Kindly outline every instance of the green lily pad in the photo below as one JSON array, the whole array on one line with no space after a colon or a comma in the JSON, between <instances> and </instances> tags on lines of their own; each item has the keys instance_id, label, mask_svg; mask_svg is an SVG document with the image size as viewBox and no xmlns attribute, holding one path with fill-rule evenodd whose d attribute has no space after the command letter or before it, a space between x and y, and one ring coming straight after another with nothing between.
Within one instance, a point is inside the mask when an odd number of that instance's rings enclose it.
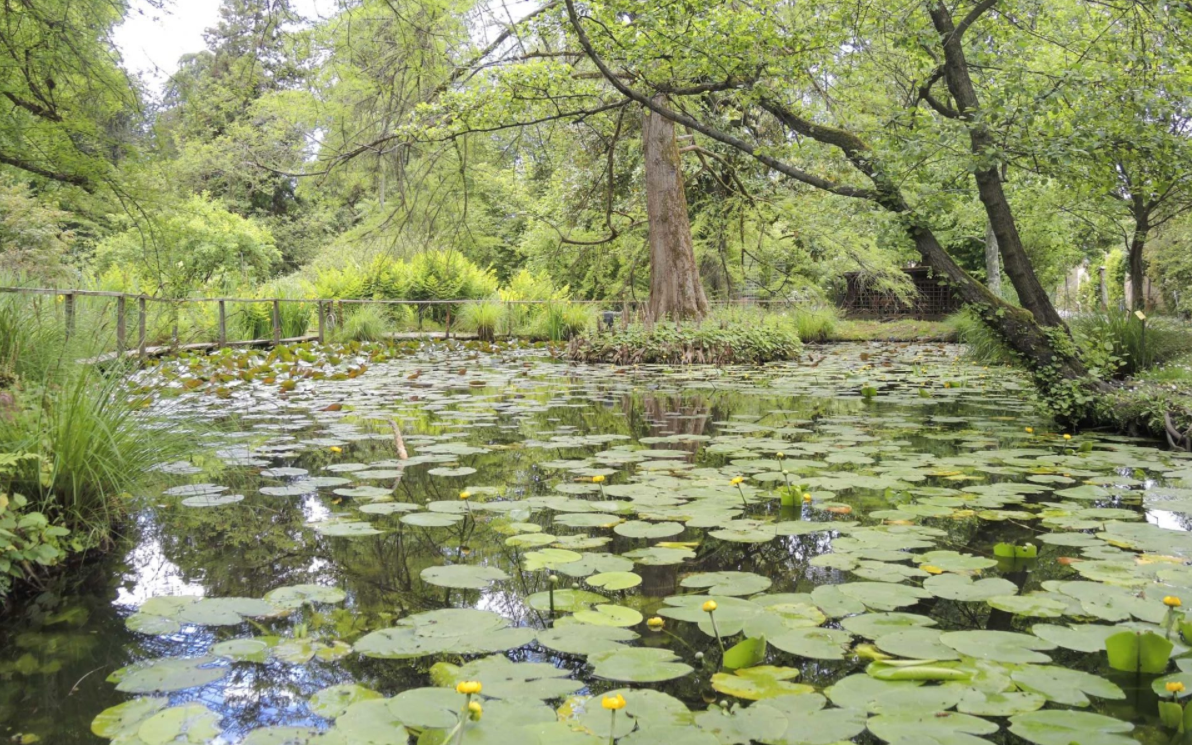
<instances>
[{"instance_id":1,"label":"green lily pad","mask_svg":"<svg viewBox=\"0 0 1192 745\"><path fill-rule=\"evenodd\" d=\"M587 577L586 582L591 586L611 591L616 591L628 589L638 586L642 583L642 577L636 573L625 571L618 572L604 572Z\"/></svg>"},{"instance_id":2,"label":"green lily pad","mask_svg":"<svg viewBox=\"0 0 1192 745\"><path fill-rule=\"evenodd\" d=\"M419 577L425 582L438 586L459 589L484 589L494 582L509 580L509 575L495 567L479 565L456 564L427 568L422 570Z\"/></svg>"},{"instance_id":3,"label":"green lily pad","mask_svg":"<svg viewBox=\"0 0 1192 745\"><path fill-rule=\"evenodd\" d=\"M986 741L977 736L996 733L999 725L974 716L956 712L938 711L927 713L901 712L880 714L868 720L867 727L875 736L887 742L896 743L927 742L940 745L977 745Z\"/></svg>"},{"instance_id":4,"label":"green lily pad","mask_svg":"<svg viewBox=\"0 0 1192 745\"><path fill-rule=\"evenodd\" d=\"M563 697L585 687L582 682L569 679L567 670L558 668L551 664L530 662L511 662L500 654L472 661L458 667L445 662L436 663L431 669L431 679L435 684L453 689L457 683L467 680L476 680L482 682L484 696L501 699L530 699L543 700Z\"/></svg>"},{"instance_id":5,"label":"green lily pad","mask_svg":"<svg viewBox=\"0 0 1192 745\"><path fill-rule=\"evenodd\" d=\"M228 673L229 669L226 665L218 665L218 658L209 656L194 658L159 658L138 663L120 669L114 672L106 679L117 684L117 690L133 693L172 692L205 685L221 679Z\"/></svg>"},{"instance_id":6,"label":"green lily pad","mask_svg":"<svg viewBox=\"0 0 1192 745\"><path fill-rule=\"evenodd\" d=\"M771 584L771 579L749 572L722 571L696 574L684 578L680 583L682 587L701 590L705 593L711 595L743 596L765 591Z\"/></svg>"},{"instance_id":7,"label":"green lily pad","mask_svg":"<svg viewBox=\"0 0 1192 745\"><path fill-rule=\"evenodd\" d=\"M1125 694L1117 685L1103 678L1086 672L1053 666L1027 666L1011 673L1011 678L1020 689L1042 695L1056 703L1072 706L1087 706L1090 702L1087 696L1093 696L1105 699L1125 699Z\"/></svg>"},{"instance_id":8,"label":"green lily pad","mask_svg":"<svg viewBox=\"0 0 1192 745\"><path fill-rule=\"evenodd\" d=\"M1095 713L1066 710L1044 710L1013 716L1010 720L1010 732L1036 745L1070 745L1075 742L1084 745L1136 745L1136 740L1128 735L1135 727L1128 722Z\"/></svg>"},{"instance_id":9,"label":"green lily pad","mask_svg":"<svg viewBox=\"0 0 1192 745\"><path fill-rule=\"evenodd\" d=\"M1017 586L1011 582L1002 578L987 578L974 581L968 576L953 574L941 574L930 577L924 581L923 588L935 596L943 599L968 602L985 601L994 597L1011 595L1017 592Z\"/></svg>"},{"instance_id":10,"label":"green lily pad","mask_svg":"<svg viewBox=\"0 0 1192 745\"><path fill-rule=\"evenodd\" d=\"M754 701L788 695L811 695L819 699L821 708L823 704L823 698L814 692L814 687L792 682L799 677L800 671L795 668L770 666L756 666L737 670L732 673L717 673L713 675L711 685L716 691L739 698Z\"/></svg>"},{"instance_id":11,"label":"green lily pad","mask_svg":"<svg viewBox=\"0 0 1192 745\"><path fill-rule=\"evenodd\" d=\"M302 584L277 588L265 594L264 599L273 605L283 608L295 609L307 604L313 605L317 603L336 604L342 602L346 599L346 593L341 589L329 586L309 584Z\"/></svg>"},{"instance_id":12,"label":"green lily pad","mask_svg":"<svg viewBox=\"0 0 1192 745\"><path fill-rule=\"evenodd\" d=\"M682 662L669 649L637 647L599 652L589 656L588 661L593 667L593 674L597 677L609 680L639 683L659 682L679 678L692 672L693 668Z\"/></svg>"},{"instance_id":13,"label":"green lily pad","mask_svg":"<svg viewBox=\"0 0 1192 745\"><path fill-rule=\"evenodd\" d=\"M620 649L623 642L632 641L640 637L637 633L624 628L614 626L594 625L583 623L572 623L566 624L558 623L554 627L538 633L537 642L543 646L554 651L566 654L586 656L599 652Z\"/></svg>"},{"instance_id":14,"label":"green lily pad","mask_svg":"<svg viewBox=\"0 0 1192 745\"><path fill-rule=\"evenodd\" d=\"M625 628L637 625L643 621L643 617L641 613L634 609L612 604L599 604L591 608L575 612L572 617L575 621L600 626L608 626Z\"/></svg>"},{"instance_id":15,"label":"green lily pad","mask_svg":"<svg viewBox=\"0 0 1192 745\"><path fill-rule=\"evenodd\" d=\"M1049 663L1051 659L1039 651L1054 649L1055 644L1031 635L1000 631L975 630L968 631L944 632L940 638L943 643L964 655L980 659L1005 663Z\"/></svg>"},{"instance_id":16,"label":"green lily pad","mask_svg":"<svg viewBox=\"0 0 1192 745\"><path fill-rule=\"evenodd\" d=\"M345 683L324 688L312 695L309 701L310 710L317 715L329 719L334 719L340 716L353 704L362 701L382 698L381 694L360 685L351 683Z\"/></svg>"}]
</instances>

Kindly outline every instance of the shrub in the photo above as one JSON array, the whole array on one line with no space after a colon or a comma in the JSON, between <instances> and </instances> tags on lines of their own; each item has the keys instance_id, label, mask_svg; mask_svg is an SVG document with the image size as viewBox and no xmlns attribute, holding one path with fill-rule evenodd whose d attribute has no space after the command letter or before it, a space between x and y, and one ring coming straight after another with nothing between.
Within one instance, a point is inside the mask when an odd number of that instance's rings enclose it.
<instances>
[{"instance_id":1,"label":"shrub","mask_svg":"<svg viewBox=\"0 0 1192 745\"><path fill-rule=\"evenodd\" d=\"M503 304L493 301L470 303L462 308L459 314L459 322L461 327L476 333L480 340L490 342L494 340L505 316L505 309Z\"/></svg>"},{"instance_id":2,"label":"shrub","mask_svg":"<svg viewBox=\"0 0 1192 745\"><path fill-rule=\"evenodd\" d=\"M497 281L491 271L480 269L460 253L453 251L437 251L419 254L409 262L410 280L408 299L426 300L480 299L493 295L497 288ZM432 305L426 313L438 321L444 320L447 313L458 314L458 308L447 305Z\"/></svg>"},{"instance_id":3,"label":"shrub","mask_svg":"<svg viewBox=\"0 0 1192 745\"><path fill-rule=\"evenodd\" d=\"M828 306L816 308L799 308L793 311L792 318L795 330L800 340L805 343L825 342L833 337L838 319L838 315L834 307Z\"/></svg>"},{"instance_id":4,"label":"shrub","mask_svg":"<svg viewBox=\"0 0 1192 745\"><path fill-rule=\"evenodd\" d=\"M574 338L568 348L568 356L573 360L585 362L607 362L617 364L657 363L662 364L753 364L794 358L802 352L802 345L790 324L768 323L749 325L736 325L723 328L710 324L680 327L669 323L658 323L651 330L636 324L623 331L611 334L590 334Z\"/></svg>"},{"instance_id":5,"label":"shrub","mask_svg":"<svg viewBox=\"0 0 1192 745\"><path fill-rule=\"evenodd\" d=\"M373 342L383 340L389 327L389 323L380 307L375 305L361 305L348 312L346 319L336 333L336 337L343 341Z\"/></svg>"},{"instance_id":6,"label":"shrub","mask_svg":"<svg viewBox=\"0 0 1192 745\"><path fill-rule=\"evenodd\" d=\"M265 302L243 304L233 318L239 332L244 339L267 339L272 337L272 304ZM286 338L293 338L303 336L309 328L314 310L314 304L301 302L283 302L278 305L281 325L281 337ZM254 295L263 298L276 298L303 299L309 296L310 288L304 282L293 280L281 280L263 285Z\"/></svg>"},{"instance_id":7,"label":"shrub","mask_svg":"<svg viewBox=\"0 0 1192 745\"><path fill-rule=\"evenodd\" d=\"M1076 319L1071 326L1089 364L1102 370L1107 376L1120 377L1134 375L1192 351L1192 330L1174 321L1156 318L1146 321L1145 336L1143 322L1129 312L1111 311L1107 313L1087 314Z\"/></svg>"},{"instance_id":8,"label":"shrub","mask_svg":"<svg viewBox=\"0 0 1192 745\"><path fill-rule=\"evenodd\" d=\"M534 325L533 335L542 338L557 342L566 341L582 334L592 328L595 321L595 310L586 304L577 304L562 302L550 302L539 306L537 319Z\"/></svg>"}]
</instances>

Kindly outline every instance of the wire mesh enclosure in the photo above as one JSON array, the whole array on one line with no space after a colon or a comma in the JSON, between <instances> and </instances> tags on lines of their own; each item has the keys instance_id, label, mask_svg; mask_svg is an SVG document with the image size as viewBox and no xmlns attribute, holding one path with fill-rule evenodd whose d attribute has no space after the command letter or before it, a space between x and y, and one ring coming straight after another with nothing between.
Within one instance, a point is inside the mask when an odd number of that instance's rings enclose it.
<instances>
[{"instance_id":1,"label":"wire mesh enclosure","mask_svg":"<svg viewBox=\"0 0 1192 745\"><path fill-rule=\"evenodd\" d=\"M929 267L912 267L903 270L914 285L914 294L908 299L902 299L893 293L876 288L857 272L846 273L847 286L840 306L846 316L862 318L913 318L927 320L940 319L960 309L963 304L943 278L933 276Z\"/></svg>"}]
</instances>

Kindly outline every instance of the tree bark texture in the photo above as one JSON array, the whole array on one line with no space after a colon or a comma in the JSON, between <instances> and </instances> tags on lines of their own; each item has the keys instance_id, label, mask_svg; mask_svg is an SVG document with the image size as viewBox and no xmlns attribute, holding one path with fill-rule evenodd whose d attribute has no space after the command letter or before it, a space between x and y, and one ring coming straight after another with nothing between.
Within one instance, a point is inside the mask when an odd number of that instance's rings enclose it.
<instances>
[{"instance_id":1,"label":"tree bark texture","mask_svg":"<svg viewBox=\"0 0 1192 745\"><path fill-rule=\"evenodd\" d=\"M985 246L985 258L987 279L986 285L994 295L1001 297L1001 268L998 241L991 225L986 227Z\"/></svg>"},{"instance_id":2,"label":"tree bark texture","mask_svg":"<svg viewBox=\"0 0 1192 745\"><path fill-rule=\"evenodd\" d=\"M653 319L701 319L708 313L708 305L695 259L684 184L674 122L647 109L643 119L643 144L651 274L649 305ZM666 98L659 96L654 100L664 102Z\"/></svg>"},{"instance_id":3,"label":"tree bark texture","mask_svg":"<svg viewBox=\"0 0 1192 745\"><path fill-rule=\"evenodd\" d=\"M1129 246L1128 261L1128 274L1131 286L1131 310L1146 310L1147 296L1145 281L1144 251L1150 230L1150 213L1138 198L1136 202L1134 213L1135 225Z\"/></svg>"}]
</instances>

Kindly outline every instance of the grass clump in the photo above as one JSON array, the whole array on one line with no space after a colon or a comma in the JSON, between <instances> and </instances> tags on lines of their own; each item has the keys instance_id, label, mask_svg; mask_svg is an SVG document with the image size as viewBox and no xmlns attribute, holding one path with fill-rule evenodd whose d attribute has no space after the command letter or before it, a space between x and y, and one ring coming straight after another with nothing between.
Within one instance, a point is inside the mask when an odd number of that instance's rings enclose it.
<instances>
[{"instance_id":1,"label":"grass clump","mask_svg":"<svg viewBox=\"0 0 1192 745\"><path fill-rule=\"evenodd\" d=\"M615 333L585 335L573 338L567 350L570 359L590 363L601 362L617 364L758 364L771 361L791 359L801 354L802 346L792 324L771 322L753 325L720 326L706 323L700 326L679 326L668 323L659 323L650 328L637 324Z\"/></svg>"},{"instance_id":2,"label":"grass clump","mask_svg":"<svg viewBox=\"0 0 1192 745\"><path fill-rule=\"evenodd\" d=\"M585 304L562 302L552 302L541 305L534 335L555 342L566 341L580 336L594 327L596 316L594 309Z\"/></svg>"},{"instance_id":3,"label":"grass clump","mask_svg":"<svg viewBox=\"0 0 1192 745\"><path fill-rule=\"evenodd\" d=\"M1014 353L1005 343L999 333L988 324L974 311L966 309L953 314L945 322L955 335L959 342L965 345L965 355L971 360L979 364L992 365L1009 365L1015 363Z\"/></svg>"},{"instance_id":4,"label":"grass clump","mask_svg":"<svg viewBox=\"0 0 1192 745\"><path fill-rule=\"evenodd\" d=\"M1131 313L1122 311L1111 311L1080 316L1073 321L1072 330L1090 364L1103 370L1113 377L1126 377L1138 374L1192 352L1192 329L1173 319L1153 318L1143 322Z\"/></svg>"},{"instance_id":5,"label":"grass clump","mask_svg":"<svg viewBox=\"0 0 1192 745\"><path fill-rule=\"evenodd\" d=\"M485 301L483 302L469 303L460 310L459 317L459 323L464 330L474 332L481 341L491 342L495 340L497 332L505 318L505 310L503 304L495 301Z\"/></svg>"},{"instance_id":6,"label":"grass clump","mask_svg":"<svg viewBox=\"0 0 1192 745\"><path fill-rule=\"evenodd\" d=\"M370 305L362 305L352 309L347 315L341 327L337 329L335 335L339 341L374 342L383 340L389 327L389 320L378 306Z\"/></svg>"},{"instance_id":7,"label":"grass clump","mask_svg":"<svg viewBox=\"0 0 1192 745\"><path fill-rule=\"evenodd\" d=\"M796 334L803 343L822 343L830 340L835 336L838 320L837 310L829 305L816 308L799 308L790 313Z\"/></svg>"}]
</instances>

